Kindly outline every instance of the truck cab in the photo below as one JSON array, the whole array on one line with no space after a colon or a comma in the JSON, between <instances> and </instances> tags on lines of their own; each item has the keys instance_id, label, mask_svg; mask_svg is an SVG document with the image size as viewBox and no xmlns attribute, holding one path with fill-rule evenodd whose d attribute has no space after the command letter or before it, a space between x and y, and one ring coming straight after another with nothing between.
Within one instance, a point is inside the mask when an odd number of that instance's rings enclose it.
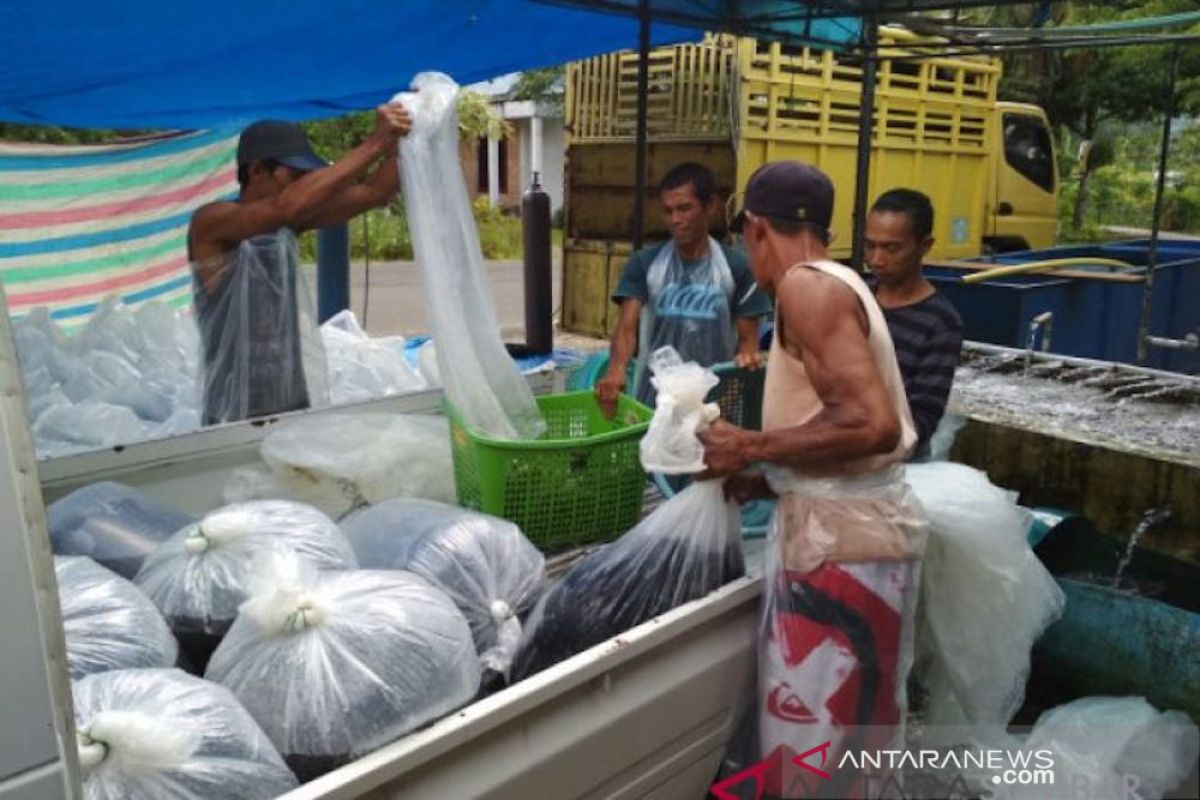
<instances>
[{"instance_id":1,"label":"truck cab","mask_svg":"<svg viewBox=\"0 0 1200 800\"><path fill-rule=\"evenodd\" d=\"M1058 174L1053 135L1045 111L1038 106L1001 101L996 104L997 137L988 195L990 205L984 239L984 246L995 252L1048 247L1054 245L1058 231Z\"/></svg>"}]
</instances>

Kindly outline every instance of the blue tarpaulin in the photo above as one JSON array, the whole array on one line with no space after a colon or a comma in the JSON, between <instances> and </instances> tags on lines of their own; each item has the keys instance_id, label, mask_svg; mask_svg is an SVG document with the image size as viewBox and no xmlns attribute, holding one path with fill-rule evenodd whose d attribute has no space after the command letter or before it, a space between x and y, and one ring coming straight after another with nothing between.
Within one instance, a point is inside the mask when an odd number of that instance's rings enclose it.
<instances>
[{"instance_id":1,"label":"blue tarpaulin","mask_svg":"<svg viewBox=\"0 0 1200 800\"><path fill-rule=\"evenodd\" d=\"M0 120L82 127L133 128L199 128L242 124L257 118L312 119L373 107L407 86L415 72L441 70L464 84L519 70L552 65L595 54L636 47L638 22L626 16L523 0L209 0L205 2L165 2L161 0L118 0L110 2L0 0L3 24L0 28ZM655 44L695 40L700 30L655 23L651 35ZM847 41L858 33L854 25L832 30Z\"/></svg>"}]
</instances>

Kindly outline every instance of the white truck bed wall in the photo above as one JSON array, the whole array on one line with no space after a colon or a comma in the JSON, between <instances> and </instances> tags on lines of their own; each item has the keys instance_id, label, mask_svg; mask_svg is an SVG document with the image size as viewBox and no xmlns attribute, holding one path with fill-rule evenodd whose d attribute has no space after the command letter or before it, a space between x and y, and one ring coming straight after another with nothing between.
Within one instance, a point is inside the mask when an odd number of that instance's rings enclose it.
<instances>
[{"instance_id":1,"label":"white truck bed wall","mask_svg":"<svg viewBox=\"0 0 1200 800\"><path fill-rule=\"evenodd\" d=\"M440 390L430 390L351 405L333 406L294 412L260 420L232 423L166 439L117 447L42 461L38 467L46 505L80 487L100 480L114 480L128 484L186 512L199 515L223 505L222 487L235 467L259 464L259 444L278 422L299 417L317 417L330 414L365 413L410 413L441 414L443 394ZM538 374L528 378L534 392L549 392L554 386L554 375Z\"/></svg>"},{"instance_id":2,"label":"white truck bed wall","mask_svg":"<svg viewBox=\"0 0 1200 800\"><path fill-rule=\"evenodd\" d=\"M44 510L38 484L34 452L4 295L0 289L0 800L47 800L78 797L77 767L65 649L53 563L47 534Z\"/></svg>"}]
</instances>

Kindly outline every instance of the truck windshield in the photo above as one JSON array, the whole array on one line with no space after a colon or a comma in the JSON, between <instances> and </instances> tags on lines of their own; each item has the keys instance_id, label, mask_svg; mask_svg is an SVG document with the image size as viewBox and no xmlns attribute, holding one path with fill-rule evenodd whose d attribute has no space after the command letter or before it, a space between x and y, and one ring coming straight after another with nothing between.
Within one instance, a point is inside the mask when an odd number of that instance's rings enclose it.
<instances>
[{"instance_id":1,"label":"truck windshield","mask_svg":"<svg viewBox=\"0 0 1200 800\"><path fill-rule=\"evenodd\" d=\"M1055 181L1051 140L1044 122L1038 117L1020 114L1005 113L1003 119L1005 158L1008 164L1024 177L1048 192L1054 191Z\"/></svg>"}]
</instances>

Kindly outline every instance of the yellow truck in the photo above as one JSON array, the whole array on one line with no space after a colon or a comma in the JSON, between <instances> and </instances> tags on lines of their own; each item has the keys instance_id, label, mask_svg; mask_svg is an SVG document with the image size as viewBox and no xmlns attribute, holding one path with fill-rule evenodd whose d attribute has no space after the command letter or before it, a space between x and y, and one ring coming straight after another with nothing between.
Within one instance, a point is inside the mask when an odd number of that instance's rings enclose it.
<instances>
[{"instance_id":1,"label":"yellow truck","mask_svg":"<svg viewBox=\"0 0 1200 800\"><path fill-rule=\"evenodd\" d=\"M983 252L1053 245L1058 225L1056 152L1046 115L1039 107L997 101L1000 61L989 57L917 58L923 40L905 29L882 27L879 37L883 59L878 67L869 197L899 186L919 189L931 197L936 211L934 260L967 257ZM713 34L700 43L660 48L650 52L648 94L648 167L644 225L646 241L666 238L653 188L673 164L696 160L712 168L724 193L742 190L750 174L764 162L791 158L815 164L832 176L836 189L833 252L838 259L850 257L862 66L861 57ZM566 95L567 152L563 266L563 328L606 337L616 324L616 308L608 299L629 254L633 217L637 82L637 53L617 53L572 63L567 68ZM714 220L714 230L721 231L725 220Z\"/></svg>"}]
</instances>

